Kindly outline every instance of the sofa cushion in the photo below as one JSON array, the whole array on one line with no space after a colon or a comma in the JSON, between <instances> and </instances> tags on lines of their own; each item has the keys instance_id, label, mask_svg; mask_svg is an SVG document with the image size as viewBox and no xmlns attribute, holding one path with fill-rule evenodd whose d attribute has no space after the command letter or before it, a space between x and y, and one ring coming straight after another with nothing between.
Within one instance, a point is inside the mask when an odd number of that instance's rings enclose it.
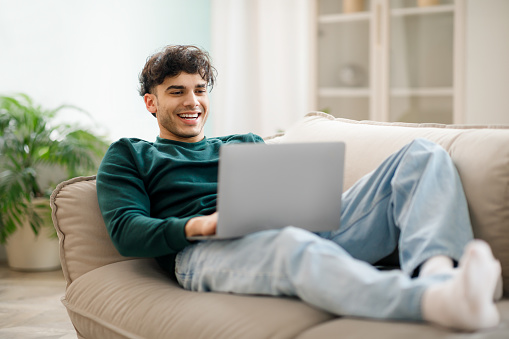
<instances>
[{"instance_id":1,"label":"sofa cushion","mask_svg":"<svg viewBox=\"0 0 509 339\"><path fill-rule=\"evenodd\" d=\"M335 319L319 325L308 330L299 335L296 339L340 338L345 339L373 338L380 339L427 339L431 338L436 339L499 339L508 338L509 318L509 300L503 300L497 304L501 317L500 323L497 327L490 329L472 333L460 333L437 326L432 326L422 323L383 321L373 321L364 319L347 317Z\"/></svg>"},{"instance_id":2,"label":"sofa cushion","mask_svg":"<svg viewBox=\"0 0 509 339\"><path fill-rule=\"evenodd\" d=\"M267 143L288 142L312 142L341 140L346 142L345 190L352 186L359 178L373 170L388 156L416 138L426 138L439 144L449 152L459 172L468 201L473 229L476 237L486 240L491 246L496 257L500 260L502 265L505 295L509 297L509 127L497 126L467 126L428 124L384 123L369 121L355 121L337 118L321 112L313 112L291 127L282 135L267 139Z\"/></svg>"},{"instance_id":3,"label":"sofa cushion","mask_svg":"<svg viewBox=\"0 0 509 339\"><path fill-rule=\"evenodd\" d=\"M107 232L97 201L95 181L95 176L88 177L78 177L59 184L52 194L50 201L52 212L53 222L59 238L60 256L63 273L68 285L83 274L96 268L115 262L131 259L120 255L114 246Z\"/></svg>"},{"instance_id":4,"label":"sofa cushion","mask_svg":"<svg viewBox=\"0 0 509 339\"><path fill-rule=\"evenodd\" d=\"M85 338L254 338L293 338L300 333L314 326L336 317L311 307L295 299L255 296L244 296L216 293L200 293L183 290L162 271L152 259L136 259L107 265L84 274L75 280L68 288L63 302L78 333Z\"/></svg>"}]
</instances>

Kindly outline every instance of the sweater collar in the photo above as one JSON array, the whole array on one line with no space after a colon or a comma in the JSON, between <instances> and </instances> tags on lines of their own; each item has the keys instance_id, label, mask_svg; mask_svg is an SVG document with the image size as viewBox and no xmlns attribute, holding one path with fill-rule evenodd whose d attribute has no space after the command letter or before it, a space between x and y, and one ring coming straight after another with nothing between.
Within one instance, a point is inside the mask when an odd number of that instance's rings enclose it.
<instances>
[{"instance_id":1,"label":"sweater collar","mask_svg":"<svg viewBox=\"0 0 509 339\"><path fill-rule=\"evenodd\" d=\"M172 145L179 146L186 148L190 148L191 149L199 147L207 143L207 139L205 136L201 141L195 142L190 142L192 143L178 141L162 138L158 136L156 138L156 144Z\"/></svg>"}]
</instances>

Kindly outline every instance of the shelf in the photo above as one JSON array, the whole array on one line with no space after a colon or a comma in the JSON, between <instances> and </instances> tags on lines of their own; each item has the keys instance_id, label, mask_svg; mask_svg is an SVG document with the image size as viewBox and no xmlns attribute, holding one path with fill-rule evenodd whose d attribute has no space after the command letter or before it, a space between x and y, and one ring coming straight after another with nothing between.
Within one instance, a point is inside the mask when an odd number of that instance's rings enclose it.
<instances>
[{"instance_id":1,"label":"shelf","mask_svg":"<svg viewBox=\"0 0 509 339\"><path fill-rule=\"evenodd\" d=\"M391 96L396 97L414 97L419 96L423 97L436 96L445 97L454 95L454 89L450 87L438 87L436 88L395 88L391 89ZM365 87L357 88L331 87L320 87L317 94L321 97L344 97L359 98L363 97L367 98L371 95L370 89Z\"/></svg>"},{"instance_id":2,"label":"shelf","mask_svg":"<svg viewBox=\"0 0 509 339\"><path fill-rule=\"evenodd\" d=\"M367 21L369 21L371 17L371 12L356 12L358 13L339 14L335 14L323 15L319 16L318 21L321 24L339 23L344 22Z\"/></svg>"},{"instance_id":3,"label":"shelf","mask_svg":"<svg viewBox=\"0 0 509 339\"><path fill-rule=\"evenodd\" d=\"M361 87L363 88L355 88L333 87L323 87L318 89L318 95L321 97L349 97L364 98L368 98L371 93L369 88Z\"/></svg>"},{"instance_id":4,"label":"shelf","mask_svg":"<svg viewBox=\"0 0 509 339\"><path fill-rule=\"evenodd\" d=\"M452 4L450 5L440 5L425 7L420 7L398 8L391 10L391 16L398 17L402 16L417 15L422 15L440 13L454 13L454 5ZM318 22L321 24L339 23L343 22L362 21L369 21L373 13L364 11L364 12L351 13L345 14L332 14L320 15L318 18Z\"/></svg>"},{"instance_id":5,"label":"shelf","mask_svg":"<svg viewBox=\"0 0 509 339\"><path fill-rule=\"evenodd\" d=\"M395 97L400 97L421 96L454 96L454 89L450 87L441 87L439 88L395 88L391 89L391 95Z\"/></svg>"},{"instance_id":6,"label":"shelf","mask_svg":"<svg viewBox=\"0 0 509 339\"><path fill-rule=\"evenodd\" d=\"M454 5L435 5L437 6L421 7L402 8L392 9L390 14L395 17L407 16L412 15L420 15L440 13L454 13Z\"/></svg>"}]
</instances>

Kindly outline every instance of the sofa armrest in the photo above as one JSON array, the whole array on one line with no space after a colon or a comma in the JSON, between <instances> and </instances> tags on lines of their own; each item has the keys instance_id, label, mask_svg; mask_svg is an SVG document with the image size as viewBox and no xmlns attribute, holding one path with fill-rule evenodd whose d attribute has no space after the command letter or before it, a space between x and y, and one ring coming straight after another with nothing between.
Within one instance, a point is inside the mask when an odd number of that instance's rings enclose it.
<instances>
[{"instance_id":1,"label":"sofa armrest","mask_svg":"<svg viewBox=\"0 0 509 339\"><path fill-rule=\"evenodd\" d=\"M50 201L52 212L53 223L59 237L60 259L64 276L68 285L85 273L97 268L112 263L132 259L120 255L114 246L108 234L98 205L95 182L95 176L72 178L59 184L51 195Z\"/></svg>"}]
</instances>

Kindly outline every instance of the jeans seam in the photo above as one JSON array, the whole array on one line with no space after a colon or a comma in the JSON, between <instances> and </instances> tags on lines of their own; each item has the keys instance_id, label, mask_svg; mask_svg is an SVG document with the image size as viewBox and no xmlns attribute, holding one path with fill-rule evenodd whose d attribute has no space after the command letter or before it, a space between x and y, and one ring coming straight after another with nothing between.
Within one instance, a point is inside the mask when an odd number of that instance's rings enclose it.
<instances>
[{"instance_id":1,"label":"jeans seam","mask_svg":"<svg viewBox=\"0 0 509 339\"><path fill-rule=\"evenodd\" d=\"M371 205L369 210L365 212L359 217L354 220L356 221L351 222L346 228L337 233L337 235L340 235L344 233L350 229L357 223L364 218L370 214L376 206L392 194L389 192L372 204Z\"/></svg>"},{"instance_id":2,"label":"jeans seam","mask_svg":"<svg viewBox=\"0 0 509 339\"><path fill-rule=\"evenodd\" d=\"M234 274L243 275L247 277L258 277L281 276L283 275L278 275L271 272L259 272L252 274L249 273L249 271L237 270L224 269L218 270L213 270L209 268L206 268L201 270L201 272L212 272L216 274Z\"/></svg>"}]
</instances>

